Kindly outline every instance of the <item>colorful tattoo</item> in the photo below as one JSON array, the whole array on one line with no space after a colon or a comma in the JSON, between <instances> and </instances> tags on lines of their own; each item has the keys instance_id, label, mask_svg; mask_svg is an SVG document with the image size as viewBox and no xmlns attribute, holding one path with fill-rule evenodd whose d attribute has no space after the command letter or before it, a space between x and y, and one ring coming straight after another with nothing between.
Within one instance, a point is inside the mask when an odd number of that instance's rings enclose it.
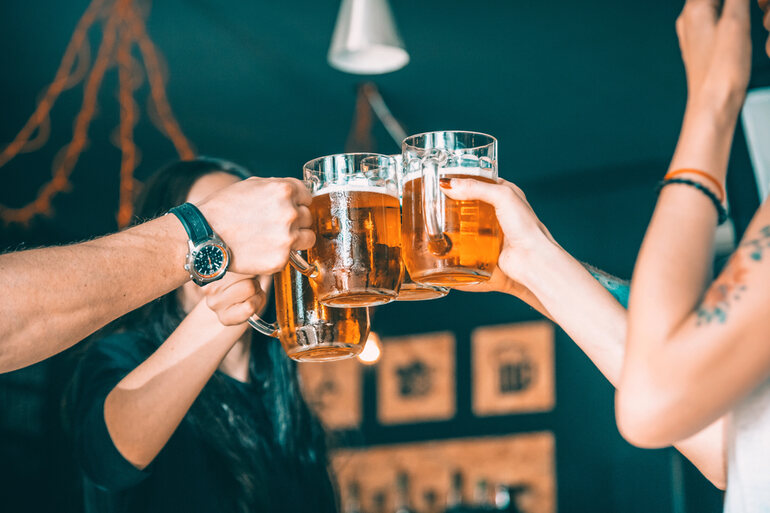
<instances>
[{"instance_id":1,"label":"colorful tattoo","mask_svg":"<svg viewBox=\"0 0 770 513\"><path fill-rule=\"evenodd\" d=\"M756 238L745 241L740 245L717 280L711 285L697 311L697 325L705 325L713 321L721 323L726 322L729 311L733 304L741 299L743 292L747 289L746 274L750 263L762 260L770 250L770 225L762 228Z\"/></svg>"},{"instance_id":2,"label":"colorful tattoo","mask_svg":"<svg viewBox=\"0 0 770 513\"><path fill-rule=\"evenodd\" d=\"M619 279L588 264L584 263L582 264L597 281L608 291L612 294L615 298L624 308L628 308L628 302L630 291L630 285L628 281Z\"/></svg>"}]
</instances>

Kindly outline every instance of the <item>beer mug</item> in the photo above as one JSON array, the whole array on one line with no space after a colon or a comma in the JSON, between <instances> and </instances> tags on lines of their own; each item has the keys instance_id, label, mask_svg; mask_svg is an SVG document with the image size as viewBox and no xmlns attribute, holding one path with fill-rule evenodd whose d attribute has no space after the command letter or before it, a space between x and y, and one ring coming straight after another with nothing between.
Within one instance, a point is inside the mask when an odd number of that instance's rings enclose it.
<instances>
[{"instance_id":1,"label":"beer mug","mask_svg":"<svg viewBox=\"0 0 770 513\"><path fill-rule=\"evenodd\" d=\"M457 201L444 196L439 187L439 180L454 178L470 178L491 183L497 181L497 140L489 135L471 132L448 131L424 133L406 138L402 144L404 168L403 187L403 218L402 233L404 261L411 277L415 282L447 287L480 283L489 280L496 265L501 248L501 231L492 205L479 201Z\"/></svg>"},{"instance_id":2,"label":"beer mug","mask_svg":"<svg viewBox=\"0 0 770 513\"><path fill-rule=\"evenodd\" d=\"M405 267L401 287L396 301L417 301L437 299L444 297L450 292L449 288L414 282L409 275Z\"/></svg>"},{"instance_id":3,"label":"beer mug","mask_svg":"<svg viewBox=\"0 0 770 513\"><path fill-rule=\"evenodd\" d=\"M396 298L402 278L400 220L397 179L394 159L383 155L359 153L333 155L315 159L304 165L304 179L312 194L311 211L316 239L315 245L308 251L309 263L297 251L290 254L291 263L301 272L311 279L320 302L330 307L366 307L388 303Z\"/></svg>"},{"instance_id":4,"label":"beer mug","mask_svg":"<svg viewBox=\"0 0 770 513\"><path fill-rule=\"evenodd\" d=\"M363 349L370 327L369 314L367 308L330 308L320 303L308 279L288 263L285 268L274 276L274 289L277 317L277 323L267 323L255 314L248 321L253 328L265 335L279 339L288 356L296 361L330 361L344 359L358 355Z\"/></svg>"},{"instance_id":5,"label":"beer mug","mask_svg":"<svg viewBox=\"0 0 770 513\"><path fill-rule=\"evenodd\" d=\"M448 288L414 282L409 275L408 271L405 266L403 270L404 274L402 280L397 301L416 301L436 299L446 296L449 292ZM399 189L399 202L403 203L403 180L404 176L402 155L392 155L396 165ZM402 263L404 254L402 250Z\"/></svg>"}]
</instances>

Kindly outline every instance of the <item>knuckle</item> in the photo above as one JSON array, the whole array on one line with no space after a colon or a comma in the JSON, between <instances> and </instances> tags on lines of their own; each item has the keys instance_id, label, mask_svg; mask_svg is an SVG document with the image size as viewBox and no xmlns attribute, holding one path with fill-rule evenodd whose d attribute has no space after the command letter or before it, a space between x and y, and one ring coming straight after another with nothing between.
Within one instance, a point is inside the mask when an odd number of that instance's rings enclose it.
<instances>
[{"instance_id":1,"label":"knuckle","mask_svg":"<svg viewBox=\"0 0 770 513\"><path fill-rule=\"evenodd\" d=\"M229 313L227 312L216 312L218 318L221 324L228 326L232 324L230 318Z\"/></svg>"},{"instance_id":2,"label":"knuckle","mask_svg":"<svg viewBox=\"0 0 770 513\"><path fill-rule=\"evenodd\" d=\"M257 293L255 285L252 281L246 281L242 287L242 289L239 293L239 298L246 299L252 296Z\"/></svg>"},{"instance_id":3,"label":"knuckle","mask_svg":"<svg viewBox=\"0 0 770 513\"><path fill-rule=\"evenodd\" d=\"M219 307L219 302L217 297L213 296L207 296L205 297L206 305L213 311L217 311Z\"/></svg>"},{"instance_id":4,"label":"knuckle","mask_svg":"<svg viewBox=\"0 0 770 513\"><path fill-rule=\"evenodd\" d=\"M517 195L514 189L506 187L502 192L502 199L503 199L508 202L513 201L517 198Z\"/></svg>"},{"instance_id":5,"label":"knuckle","mask_svg":"<svg viewBox=\"0 0 770 513\"><path fill-rule=\"evenodd\" d=\"M282 269L286 262L288 254L288 248L284 249L281 249L273 252L270 257L266 261L266 265L268 273L274 273L279 271Z\"/></svg>"},{"instance_id":6,"label":"knuckle","mask_svg":"<svg viewBox=\"0 0 770 513\"><path fill-rule=\"evenodd\" d=\"M288 182L283 180L275 183L274 188L274 192L279 199L285 200L291 197L293 192L293 186Z\"/></svg>"},{"instance_id":7,"label":"knuckle","mask_svg":"<svg viewBox=\"0 0 770 513\"><path fill-rule=\"evenodd\" d=\"M299 211L295 208L287 208L283 216L286 222L289 226L293 225L299 218Z\"/></svg>"}]
</instances>

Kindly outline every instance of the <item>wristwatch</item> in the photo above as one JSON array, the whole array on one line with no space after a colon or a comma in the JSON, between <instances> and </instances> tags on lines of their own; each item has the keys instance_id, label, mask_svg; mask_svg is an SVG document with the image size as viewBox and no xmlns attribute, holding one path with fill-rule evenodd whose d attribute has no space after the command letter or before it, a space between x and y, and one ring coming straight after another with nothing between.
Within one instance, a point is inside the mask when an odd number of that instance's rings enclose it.
<instances>
[{"instance_id":1,"label":"wristwatch","mask_svg":"<svg viewBox=\"0 0 770 513\"><path fill-rule=\"evenodd\" d=\"M188 235L188 251L184 268L190 274L190 278L198 285L202 286L222 278L226 273L230 260L230 252L225 243L215 234L203 215L197 207L190 203L185 203L172 209L168 212L175 215L183 225Z\"/></svg>"}]
</instances>

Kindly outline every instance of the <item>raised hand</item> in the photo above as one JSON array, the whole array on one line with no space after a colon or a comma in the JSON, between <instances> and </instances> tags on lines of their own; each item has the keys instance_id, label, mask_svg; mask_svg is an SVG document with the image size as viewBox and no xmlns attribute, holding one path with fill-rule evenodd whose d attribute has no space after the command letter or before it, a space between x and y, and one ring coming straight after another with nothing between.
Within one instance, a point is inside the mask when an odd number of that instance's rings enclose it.
<instances>
[{"instance_id":1,"label":"raised hand","mask_svg":"<svg viewBox=\"0 0 770 513\"><path fill-rule=\"evenodd\" d=\"M751 69L750 7L750 0L687 0L682 12L676 22L676 27L688 82L688 96L690 101L728 101L739 109L743 102L749 81Z\"/></svg>"},{"instance_id":2,"label":"raised hand","mask_svg":"<svg viewBox=\"0 0 770 513\"><path fill-rule=\"evenodd\" d=\"M315 236L311 229L311 215L308 207L311 201L310 193L301 181L291 178L261 178L253 177L229 186L202 201L198 206L212 227L230 247L232 254L231 270L252 276L277 272L286 264L290 251L308 249L314 244Z\"/></svg>"}]
</instances>

